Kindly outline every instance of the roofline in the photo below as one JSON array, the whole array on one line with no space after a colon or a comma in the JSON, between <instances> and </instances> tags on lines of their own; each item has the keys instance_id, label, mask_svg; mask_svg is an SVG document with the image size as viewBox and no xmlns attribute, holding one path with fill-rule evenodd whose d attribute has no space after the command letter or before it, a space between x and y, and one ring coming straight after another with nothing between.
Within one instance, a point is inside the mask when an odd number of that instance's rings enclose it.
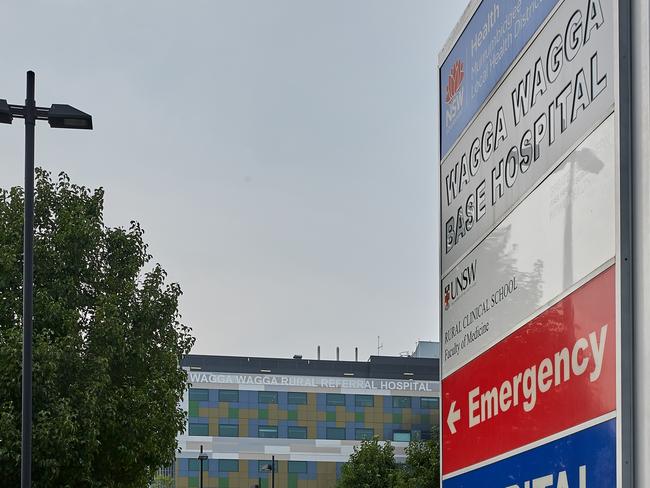
<instances>
[{"instance_id":1,"label":"roofline","mask_svg":"<svg viewBox=\"0 0 650 488\"><path fill-rule=\"evenodd\" d=\"M347 361L258 357L210 355L189 354L183 358L180 365L195 370L229 373L245 373L337 377L351 376L361 378L412 379L431 381L439 381L439 360L435 358L397 357L391 356L370 356L369 361Z\"/></svg>"}]
</instances>

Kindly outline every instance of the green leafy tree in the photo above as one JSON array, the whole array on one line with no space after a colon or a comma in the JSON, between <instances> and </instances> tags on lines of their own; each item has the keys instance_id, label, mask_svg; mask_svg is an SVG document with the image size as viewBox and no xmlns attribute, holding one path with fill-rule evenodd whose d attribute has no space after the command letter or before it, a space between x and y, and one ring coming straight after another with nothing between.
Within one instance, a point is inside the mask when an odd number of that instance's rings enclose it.
<instances>
[{"instance_id":1,"label":"green leafy tree","mask_svg":"<svg viewBox=\"0 0 650 488\"><path fill-rule=\"evenodd\" d=\"M37 488L126 488L147 486L157 468L174 461L177 433L184 428L185 415L178 405L186 386L186 375L179 365L182 357L189 352L194 341L189 328L181 324L177 308L181 287L166 282L166 273L160 265L151 263L140 225L133 221L128 228L110 228L103 223L104 192L72 184L64 173L55 181L48 172L36 170L35 240L33 486ZM23 190L17 187L0 191L0 478L2 486L19 486L20 462L22 311L22 226Z\"/></svg>"},{"instance_id":2,"label":"green leafy tree","mask_svg":"<svg viewBox=\"0 0 650 488\"><path fill-rule=\"evenodd\" d=\"M343 465L340 478L337 484L337 488L391 488L396 487L399 479L399 474L394 455L394 449L390 442L380 443L376 436L372 439L363 440L359 446L355 446L348 462Z\"/></svg>"},{"instance_id":3,"label":"green leafy tree","mask_svg":"<svg viewBox=\"0 0 650 488\"><path fill-rule=\"evenodd\" d=\"M440 467L439 463L440 459L439 440L437 431L434 431L431 440L423 440L417 439L411 440L406 450L406 461L401 471L400 488L438 488L440 481Z\"/></svg>"},{"instance_id":4,"label":"green leafy tree","mask_svg":"<svg viewBox=\"0 0 650 488\"><path fill-rule=\"evenodd\" d=\"M360 446L356 447L348 462L343 466L341 476L337 484L337 488L438 488L440 480L439 458L440 452L437 431L434 431L431 440L414 439L410 441L406 451L406 461L403 465L395 462L394 449L390 442L380 443L377 438L363 441Z\"/></svg>"}]
</instances>

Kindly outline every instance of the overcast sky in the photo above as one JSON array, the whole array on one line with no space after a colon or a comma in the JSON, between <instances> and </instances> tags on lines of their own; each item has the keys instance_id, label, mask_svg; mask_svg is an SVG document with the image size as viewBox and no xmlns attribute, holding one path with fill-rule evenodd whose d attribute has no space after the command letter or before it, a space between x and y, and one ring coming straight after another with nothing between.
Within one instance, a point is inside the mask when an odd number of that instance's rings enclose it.
<instances>
[{"instance_id":1,"label":"overcast sky","mask_svg":"<svg viewBox=\"0 0 650 488\"><path fill-rule=\"evenodd\" d=\"M334 358L336 345L341 346L342 359L352 359L356 345L363 360L377 352L377 336L381 336L384 355L413 350L417 340L438 339L437 152L437 54L465 7L466 1L418 0L255 0L97 1L79 0L3 1L4 40L1 52L0 98L23 104L26 69L35 69L37 104L68 103L94 115L94 132L52 130L41 123L36 136L36 163L52 172L67 171L74 182L106 190L105 221L110 226L127 226L131 219L141 222L152 253L184 291L180 311L197 338L194 353L289 357L295 353L314 358L319 343L325 358ZM24 125L0 126L0 187L22 184Z\"/></svg>"}]
</instances>

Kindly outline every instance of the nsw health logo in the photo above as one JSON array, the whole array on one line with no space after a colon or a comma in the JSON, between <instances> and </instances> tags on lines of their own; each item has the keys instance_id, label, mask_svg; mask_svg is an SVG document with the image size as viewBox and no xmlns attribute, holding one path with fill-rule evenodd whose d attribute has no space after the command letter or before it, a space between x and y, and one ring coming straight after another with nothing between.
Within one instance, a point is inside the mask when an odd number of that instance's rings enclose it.
<instances>
[{"instance_id":1,"label":"nsw health logo","mask_svg":"<svg viewBox=\"0 0 650 488\"><path fill-rule=\"evenodd\" d=\"M446 104L445 114L446 120L446 127L450 128L454 123L463 106L464 98L464 88L462 84L464 77L464 65L461 60L457 60L452 66L448 77L445 100Z\"/></svg>"}]
</instances>

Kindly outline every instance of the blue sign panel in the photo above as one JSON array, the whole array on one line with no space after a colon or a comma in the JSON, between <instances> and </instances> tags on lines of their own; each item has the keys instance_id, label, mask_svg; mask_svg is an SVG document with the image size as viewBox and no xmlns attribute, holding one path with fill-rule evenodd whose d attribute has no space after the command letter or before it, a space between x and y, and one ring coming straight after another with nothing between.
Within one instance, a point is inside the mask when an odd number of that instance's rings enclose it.
<instances>
[{"instance_id":1,"label":"blue sign panel","mask_svg":"<svg viewBox=\"0 0 650 488\"><path fill-rule=\"evenodd\" d=\"M474 14L440 69L440 143L441 157L444 157L502 76L508 69L521 50L560 0L484 0Z\"/></svg>"},{"instance_id":2,"label":"blue sign panel","mask_svg":"<svg viewBox=\"0 0 650 488\"><path fill-rule=\"evenodd\" d=\"M616 486L616 427L615 418L587 429L495 463L443 481L443 488L528 488L532 487L573 488L611 488Z\"/></svg>"}]
</instances>

